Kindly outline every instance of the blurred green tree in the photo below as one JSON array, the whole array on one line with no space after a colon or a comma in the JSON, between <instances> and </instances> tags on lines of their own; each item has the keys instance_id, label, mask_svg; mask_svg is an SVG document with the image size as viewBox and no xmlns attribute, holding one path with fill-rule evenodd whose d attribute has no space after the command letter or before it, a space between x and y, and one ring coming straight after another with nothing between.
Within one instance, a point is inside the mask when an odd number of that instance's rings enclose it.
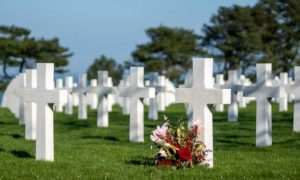
<instances>
[{"instance_id":1,"label":"blurred green tree","mask_svg":"<svg viewBox=\"0 0 300 180\"><path fill-rule=\"evenodd\" d=\"M175 82L179 82L181 75L188 71L186 70L191 67L191 56L198 56L206 54L204 50L200 47L199 40L199 36L193 32L193 31L181 28L172 28L161 25L162 26L147 29L146 32L147 36L150 38L150 42L143 44L138 45L136 49L132 53L133 63L137 63L145 66L145 71L146 73L155 71L161 74L165 75Z\"/></svg>"},{"instance_id":2,"label":"blurred green tree","mask_svg":"<svg viewBox=\"0 0 300 180\"><path fill-rule=\"evenodd\" d=\"M36 39L33 37L29 37L30 33L30 30L21 27L0 25L0 60L4 76L3 78L8 80L12 77L7 73L7 67L19 67L19 72L23 72L25 67L29 67L32 66L26 62L31 61L35 63L41 62L45 62L54 63L56 72L61 73L68 71L64 68L68 65L68 58L72 56L73 54L69 52L69 49L61 46L58 38L48 39L40 38L42 39Z\"/></svg>"},{"instance_id":3,"label":"blurred green tree","mask_svg":"<svg viewBox=\"0 0 300 180\"><path fill-rule=\"evenodd\" d=\"M239 6L235 5L231 7L220 7L217 14L212 16L209 24L205 24L203 28L204 34L202 38L202 45L207 47L210 49L210 53L215 57L217 61L222 62L223 68L219 69L225 72L230 69L239 69L243 74L248 69L252 67L259 62L263 62L272 63L274 72L276 75L280 72L289 72L293 66L300 64L299 53L300 37L300 7L297 0L261 0L253 6Z\"/></svg>"},{"instance_id":4,"label":"blurred green tree","mask_svg":"<svg viewBox=\"0 0 300 180\"><path fill-rule=\"evenodd\" d=\"M117 84L122 77L124 70L123 66L122 65L117 63L115 59L106 57L105 55L101 55L100 57L95 59L93 63L93 64L90 65L87 71L87 75L88 79L97 79L97 72L100 71L108 71L109 76L112 77L113 83L116 84Z\"/></svg>"},{"instance_id":5,"label":"blurred green tree","mask_svg":"<svg viewBox=\"0 0 300 180\"><path fill-rule=\"evenodd\" d=\"M210 48L210 54L212 54L216 60L216 61L223 62L223 67L219 70L226 72L231 69L240 69L243 73L250 67L257 63L257 56L262 48L261 35L259 29L255 24L255 20L253 19L253 15L252 8L248 6L244 7L235 5L232 7L220 7L218 11L217 15L213 15L210 21L210 24L205 24L203 28L204 35L202 38L202 45Z\"/></svg>"},{"instance_id":6,"label":"blurred green tree","mask_svg":"<svg viewBox=\"0 0 300 180\"><path fill-rule=\"evenodd\" d=\"M19 62L14 58L18 58L20 54L19 53L20 47L21 49L20 42L20 41L24 41L23 40L28 38L30 32L28 29L14 26L7 26L1 25L0 28L0 61L1 63L4 76L3 79L9 79L11 78L7 71L8 66L15 66L19 64Z\"/></svg>"},{"instance_id":7,"label":"blurred green tree","mask_svg":"<svg viewBox=\"0 0 300 180\"><path fill-rule=\"evenodd\" d=\"M299 49L300 43L300 6L298 0L261 0L252 8L257 12L259 12L258 16L255 16L258 28L259 26L262 33L263 32L261 37L263 45L263 52L260 58L262 62L268 62L272 63L275 74L282 72L287 72L291 70L295 65L300 65L300 53Z\"/></svg>"}]
</instances>

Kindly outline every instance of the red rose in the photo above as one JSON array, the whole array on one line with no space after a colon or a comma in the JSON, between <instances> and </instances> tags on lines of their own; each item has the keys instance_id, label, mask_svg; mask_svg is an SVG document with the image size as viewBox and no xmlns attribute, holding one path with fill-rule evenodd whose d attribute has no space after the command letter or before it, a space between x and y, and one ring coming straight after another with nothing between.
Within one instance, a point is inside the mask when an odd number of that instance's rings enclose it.
<instances>
[{"instance_id":1,"label":"red rose","mask_svg":"<svg viewBox=\"0 0 300 180\"><path fill-rule=\"evenodd\" d=\"M192 153L191 155L190 149L189 147L185 147L183 148L178 150L178 155L180 160L183 161L189 161L192 157Z\"/></svg>"}]
</instances>

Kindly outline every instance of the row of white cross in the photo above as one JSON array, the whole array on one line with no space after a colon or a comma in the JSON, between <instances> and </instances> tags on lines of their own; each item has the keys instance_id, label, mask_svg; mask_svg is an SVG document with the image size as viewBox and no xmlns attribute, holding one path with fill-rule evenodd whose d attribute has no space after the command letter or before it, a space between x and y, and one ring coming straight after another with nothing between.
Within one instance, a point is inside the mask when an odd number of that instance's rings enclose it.
<instances>
[{"instance_id":1,"label":"row of white cross","mask_svg":"<svg viewBox=\"0 0 300 180\"><path fill-rule=\"evenodd\" d=\"M98 84L97 79L91 79L89 88L87 85L86 75L84 74L79 76L79 86L75 83L73 83L73 77L69 76L65 77L66 84L63 88L63 79L56 79L56 89L67 89L70 95L68 97L68 102L65 109L65 114L72 114L72 106L79 106L78 117L80 119L87 119L87 104L93 109L97 109L99 95L100 97L99 102L103 103L102 100L102 96L108 96L103 101L107 101L107 106L109 113L112 109L112 105L116 103L120 104L123 109L123 114L129 114L129 98L125 97L123 98L117 97L118 93L118 87L130 87L130 77L126 76L122 79L117 87L113 87L112 78L108 76L107 71L98 71L98 75L99 85ZM175 88L171 81L166 78L162 76L155 75L151 80L145 80L145 87L154 87L156 94L156 98L144 98L143 103L149 106L149 110L148 119L158 120L158 111L164 111L167 105L173 104L175 100L174 91L175 93ZM59 104L54 107L57 112L63 112L63 105ZM99 127L107 127L108 125L99 125ZM109 91L105 92L105 89L112 89ZM107 77L103 77L104 74ZM100 90L101 92L97 92Z\"/></svg>"},{"instance_id":2,"label":"row of white cross","mask_svg":"<svg viewBox=\"0 0 300 180\"><path fill-rule=\"evenodd\" d=\"M97 94L98 100L98 107L97 123L98 127L108 127L108 94L114 93L123 98L123 102L128 105L129 109L122 110L130 114L130 126L129 139L133 142L144 142L144 107L140 98L144 98L149 100L149 105L153 104L152 99L156 96L162 99L166 99L157 95L161 92L166 92L165 88L160 83L156 84L152 82L146 83L153 87L144 87L144 69L141 67L131 67L129 78L123 81L119 87L113 87L109 85L107 72L101 71L98 74L98 85L91 83L91 86L87 86L85 74L79 77L79 82L77 87L72 87L72 79L66 78L66 87L62 89L62 82L56 82L57 89L54 88L53 74L54 70L53 64L37 64L37 70L26 70L24 78L26 77L26 82L19 85L16 92L20 98L20 120L26 125L26 138L31 139L36 139L36 159L41 160L54 161L53 140L53 112L48 104L55 104L59 112L62 106L66 106L66 113L72 114L72 94L67 92L72 90L73 93L77 93L79 97L79 119L86 119L87 115L86 109L83 105L87 103L85 95L87 92ZM290 93L295 94L294 127L294 131L299 131L299 116L296 110L299 106L298 97L300 78L300 67L295 67L295 83L291 85L281 83L281 85L273 85L271 79L271 64L257 64L257 83L251 85L246 83L238 85L235 72L229 72L229 79L228 83L215 88L213 77L213 60L209 58L194 58L192 75L189 82L183 87L175 88L175 103L188 103L191 119L200 121L203 125L204 131L199 138L204 142L210 151L208 155L208 163L213 167L213 131L212 114L207 105L214 104L218 106L225 104L230 104L229 107L234 113L238 107L236 103L238 92L242 92L242 97L254 97L257 103L256 116L256 146L269 146L272 142L271 128L272 121L270 104L267 98L281 98ZM149 116L151 115L153 119L157 119L157 115L149 109ZM227 116L234 121L237 119L237 114ZM161 111L164 107L157 106ZM217 82L221 80L217 77ZM21 112L25 111L23 116ZM21 120L24 115L24 119L25 120Z\"/></svg>"},{"instance_id":3,"label":"row of white cross","mask_svg":"<svg viewBox=\"0 0 300 180\"><path fill-rule=\"evenodd\" d=\"M238 107L243 108L245 108L247 103L252 100L255 100L255 98L248 97L244 97L243 94L243 87L251 85L251 81L241 74L240 79L238 79L237 71L235 70L230 70L228 73L228 79L226 83L224 80L224 75L222 74L217 74L216 77L216 82L215 87L218 88L228 88L232 90L231 93L231 103L228 108L228 121L233 122L237 121L238 119ZM284 91L282 91L283 93L280 98L272 98L272 102L273 101L279 102L279 110L280 112L284 112L288 110L288 102L292 102L294 98L294 94L292 93L284 93ZM281 74L280 72L280 79L277 75L272 82L272 86L276 86L284 89L286 86L294 84L292 77L288 77L288 73L286 73L282 72ZM216 106L216 111L219 112L223 112L225 107L221 104Z\"/></svg>"},{"instance_id":4,"label":"row of white cross","mask_svg":"<svg viewBox=\"0 0 300 180\"><path fill-rule=\"evenodd\" d=\"M53 113L48 104L55 104L58 111L60 111L65 104L67 112L71 114L72 108L68 101L71 96L66 91L70 89L71 79L66 79L66 88L62 88L62 81L56 81L57 89L54 89L53 78L53 64L37 64L37 70L26 70L25 74L22 74L22 77L26 77L26 80L20 81L23 85L17 88L16 93L20 98L20 106L25 110L20 110L20 119L23 119L23 115L24 113L25 125L25 134L26 139L35 140L36 138L36 159L52 161L54 159L53 146ZM130 115L130 126L129 139L133 142L144 142L143 107L140 98L154 98L155 94L155 88L145 88L143 84L144 79L143 74L143 68L139 68L131 68L130 86L122 86L116 89L119 96L128 99L128 104ZM79 99L79 119L86 119L87 115L85 103L86 103L85 92L93 93L97 94L98 100L98 110L97 123L98 127L108 127L108 112L106 95L116 90L115 88L109 87L107 85L108 72L100 71L98 73L98 86L87 87L85 74L79 77L79 82L77 88L72 88L72 92L78 93Z\"/></svg>"}]
</instances>

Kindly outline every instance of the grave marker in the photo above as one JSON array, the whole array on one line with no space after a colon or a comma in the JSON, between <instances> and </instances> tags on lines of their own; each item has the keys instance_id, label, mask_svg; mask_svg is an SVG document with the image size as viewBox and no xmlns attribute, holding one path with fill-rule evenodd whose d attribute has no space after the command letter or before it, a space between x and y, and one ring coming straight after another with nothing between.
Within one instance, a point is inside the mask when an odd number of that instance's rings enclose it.
<instances>
[{"instance_id":1,"label":"grave marker","mask_svg":"<svg viewBox=\"0 0 300 180\"><path fill-rule=\"evenodd\" d=\"M144 107L141 101L140 102L140 98L152 98L155 96L155 92L154 88L145 88L143 84L144 80L144 68L142 67L131 67L130 70L130 86L128 87L122 87L119 89L119 93L121 97L125 97L130 98L130 128L129 137L130 141L135 142L143 142L144 140Z\"/></svg>"},{"instance_id":2,"label":"grave marker","mask_svg":"<svg viewBox=\"0 0 300 180\"><path fill-rule=\"evenodd\" d=\"M188 118L188 128L190 129L192 124L193 118L193 105L190 103L185 103L186 114ZM180 86L180 87L191 88L193 84L193 73L192 69L189 69L184 82L184 86ZM175 97L176 95L176 88L175 90ZM176 96L175 98L175 103L176 101Z\"/></svg>"},{"instance_id":3,"label":"grave marker","mask_svg":"<svg viewBox=\"0 0 300 180\"><path fill-rule=\"evenodd\" d=\"M164 76L158 76L157 79L157 85L156 89L157 95L156 94L157 100L157 107L158 111L165 111L166 104L165 101L165 93L166 89L165 78Z\"/></svg>"},{"instance_id":4,"label":"grave marker","mask_svg":"<svg viewBox=\"0 0 300 180\"><path fill-rule=\"evenodd\" d=\"M286 85L285 88L281 88L280 93L281 97L282 95L283 94L290 93L294 94L294 104L293 121L293 131L296 132L300 132L300 95L300 66L296 66L294 69L294 77L295 79L293 84Z\"/></svg>"},{"instance_id":5,"label":"grave marker","mask_svg":"<svg viewBox=\"0 0 300 180\"><path fill-rule=\"evenodd\" d=\"M228 72L228 81L222 86L226 89L231 89L231 102L228 106L228 121L231 122L236 122L238 119L238 103L237 94L239 90L240 92L242 88L238 83L238 78L237 71L235 70L231 70L229 71Z\"/></svg>"},{"instance_id":6,"label":"grave marker","mask_svg":"<svg viewBox=\"0 0 300 180\"><path fill-rule=\"evenodd\" d=\"M100 127L108 127L108 104L106 95L113 92L112 87L108 87L108 72L106 71L98 71L98 85L95 87L90 87L89 92L94 93L98 95L98 99L97 116L97 126Z\"/></svg>"},{"instance_id":7,"label":"grave marker","mask_svg":"<svg viewBox=\"0 0 300 180\"><path fill-rule=\"evenodd\" d=\"M239 91L238 93L238 97L239 107L241 108L245 108L247 104L247 98L243 96L243 91ZM241 75L239 81L241 86L244 87L242 86L247 86L251 85L248 79L243 75Z\"/></svg>"},{"instance_id":8,"label":"grave marker","mask_svg":"<svg viewBox=\"0 0 300 180\"><path fill-rule=\"evenodd\" d=\"M107 95L108 105L108 111L111 112L112 112L113 108L113 106L116 102L116 93L112 93ZM108 77L107 80L107 86L115 90L116 88L113 87L113 84L112 77Z\"/></svg>"},{"instance_id":9,"label":"grave marker","mask_svg":"<svg viewBox=\"0 0 300 180\"><path fill-rule=\"evenodd\" d=\"M281 93L281 97L279 99L279 111L282 112L286 112L288 109L288 93ZM284 88L288 83L288 74L283 72L281 73L280 74L279 88Z\"/></svg>"},{"instance_id":10,"label":"grave marker","mask_svg":"<svg viewBox=\"0 0 300 180\"><path fill-rule=\"evenodd\" d=\"M25 139L30 140L36 140L36 129L37 111L37 107L36 103L32 102L28 102L26 103L25 112ZM25 71L26 75L26 88L33 89L37 87L37 70L27 70Z\"/></svg>"},{"instance_id":11,"label":"grave marker","mask_svg":"<svg viewBox=\"0 0 300 180\"><path fill-rule=\"evenodd\" d=\"M78 94L78 119L85 120L83 119L87 119L87 101L86 94L88 90L87 83L87 78L86 74L80 74L78 78L78 83L77 87L75 87L73 91Z\"/></svg>"},{"instance_id":12,"label":"grave marker","mask_svg":"<svg viewBox=\"0 0 300 180\"><path fill-rule=\"evenodd\" d=\"M49 105L50 103L59 104L59 103L63 104L67 102L67 90L54 90L54 79L53 81L54 74L54 64L48 63L37 63L37 87L32 89L33 88L26 88L20 93L23 97L25 102L28 103L35 102L37 106L37 112L36 135L36 159L39 160L54 161L54 152L53 131L53 112Z\"/></svg>"},{"instance_id":13,"label":"grave marker","mask_svg":"<svg viewBox=\"0 0 300 180\"><path fill-rule=\"evenodd\" d=\"M157 105L158 107L156 96L153 98L146 98L149 99L148 115L148 119L153 120L158 120L158 109ZM154 87L154 89L157 84L156 79L157 81L157 74L153 74L153 75L150 81L149 82L149 86L147 87L153 87Z\"/></svg>"},{"instance_id":14,"label":"grave marker","mask_svg":"<svg viewBox=\"0 0 300 180\"><path fill-rule=\"evenodd\" d=\"M288 102L293 102L294 98L294 94L293 93L289 93L288 96ZM293 78L291 77L288 78L288 83L289 85L293 85L294 83Z\"/></svg>"},{"instance_id":15,"label":"grave marker","mask_svg":"<svg viewBox=\"0 0 300 180\"><path fill-rule=\"evenodd\" d=\"M72 115L73 113L73 97L72 93L73 85L73 78L72 76L68 76L66 77L65 78L65 88L68 92L67 103L65 107L65 113L69 115Z\"/></svg>"},{"instance_id":16,"label":"grave marker","mask_svg":"<svg viewBox=\"0 0 300 180\"><path fill-rule=\"evenodd\" d=\"M271 105L268 98L279 98L279 90L278 86L272 86L271 74L272 68L272 64L256 64L256 76L257 80L256 84L251 85L244 88L243 92L245 97L256 97L256 146L261 147L270 146L272 143L272 116Z\"/></svg>"},{"instance_id":17,"label":"grave marker","mask_svg":"<svg viewBox=\"0 0 300 180\"><path fill-rule=\"evenodd\" d=\"M124 115L128 115L130 112L130 98L126 97L123 97L122 100L122 112ZM130 85L130 77L128 76L124 76L122 83L123 82L120 87L129 87Z\"/></svg>"},{"instance_id":18,"label":"grave marker","mask_svg":"<svg viewBox=\"0 0 300 180\"><path fill-rule=\"evenodd\" d=\"M56 79L55 82L55 88L58 90L62 90L63 88L63 80L61 79ZM63 105L61 104L56 104L55 107L56 112L63 112Z\"/></svg>"},{"instance_id":19,"label":"grave marker","mask_svg":"<svg viewBox=\"0 0 300 180\"><path fill-rule=\"evenodd\" d=\"M217 74L215 80L216 78L216 82L215 85L217 89L222 89L222 87L225 83L224 79L224 75L222 74ZM216 112L223 112L224 110L224 105L222 104L216 104Z\"/></svg>"},{"instance_id":20,"label":"grave marker","mask_svg":"<svg viewBox=\"0 0 300 180\"><path fill-rule=\"evenodd\" d=\"M98 105L98 97L97 93L93 93L89 92L88 94L87 92L87 97L89 101L89 104L92 110L93 108L93 110L97 109ZM98 82L97 81L99 80L95 79L91 79L90 83L90 87L92 87L93 88L98 86Z\"/></svg>"},{"instance_id":21,"label":"grave marker","mask_svg":"<svg viewBox=\"0 0 300 180\"><path fill-rule=\"evenodd\" d=\"M22 96L20 97L19 98L19 123L20 125L24 125L25 123L25 104ZM19 79L19 88L25 88L26 84L26 74L24 73L22 73L18 75Z\"/></svg>"},{"instance_id":22,"label":"grave marker","mask_svg":"<svg viewBox=\"0 0 300 180\"><path fill-rule=\"evenodd\" d=\"M148 106L149 106L150 100L149 98L144 98L143 103ZM144 83L145 87L150 87L150 80L145 80Z\"/></svg>"},{"instance_id":23,"label":"grave marker","mask_svg":"<svg viewBox=\"0 0 300 180\"><path fill-rule=\"evenodd\" d=\"M176 103L187 103L192 104L193 110L193 120L200 121L203 125L204 129L202 133L199 138L206 145L207 149L212 150L208 154L207 158L207 162L209 165L209 167L213 167L213 134L212 115L211 111L207 107L208 104L221 104L230 103L230 89L215 89L213 86L213 77L212 79L213 71L213 59L209 58L193 58L193 84L191 88L177 88L175 92Z\"/></svg>"}]
</instances>

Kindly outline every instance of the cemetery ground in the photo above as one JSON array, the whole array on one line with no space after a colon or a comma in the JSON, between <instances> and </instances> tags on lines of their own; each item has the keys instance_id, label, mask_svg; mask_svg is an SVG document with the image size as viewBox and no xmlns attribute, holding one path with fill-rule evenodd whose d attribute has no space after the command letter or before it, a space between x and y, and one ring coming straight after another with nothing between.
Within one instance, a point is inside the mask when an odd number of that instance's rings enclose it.
<instances>
[{"instance_id":1,"label":"cemetery ground","mask_svg":"<svg viewBox=\"0 0 300 180\"><path fill-rule=\"evenodd\" d=\"M24 140L24 127L19 125L17 119L6 109L0 108L0 179L28 179L39 178L48 179L52 178L56 179L88 179L92 178L103 179L185 179L213 178L218 179L224 178L233 179L249 178L253 179L282 178L296 179L300 177L300 133L292 132L292 104L289 105L289 111L284 113L278 112L278 105L273 103L273 118L272 123L273 129L273 143L272 147L261 148L255 147L255 102L252 102L246 109L240 109L238 122L227 122L227 111L220 113L214 112L214 169L199 167L192 169L176 169L168 167L157 167L150 164L147 159L155 154L156 149L151 149L150 134L157 124L161 125L164 121L161 115L167 115L173 124L180 117L186 118L183 104L171 105L165 112L159 113L159 121L152 121L147 119L147 108L145 108L145 143L130 143L128 139L129 133L129 116L123 115L119 106L114 106L114 111L109 114L109 128L96 128L96 119L97 111L89 110L88 120L78 120L76 112L71 116L55 112L54 123L55 161L51 162L35 161L35 142Z\"/></svg>"}]
</instances>

